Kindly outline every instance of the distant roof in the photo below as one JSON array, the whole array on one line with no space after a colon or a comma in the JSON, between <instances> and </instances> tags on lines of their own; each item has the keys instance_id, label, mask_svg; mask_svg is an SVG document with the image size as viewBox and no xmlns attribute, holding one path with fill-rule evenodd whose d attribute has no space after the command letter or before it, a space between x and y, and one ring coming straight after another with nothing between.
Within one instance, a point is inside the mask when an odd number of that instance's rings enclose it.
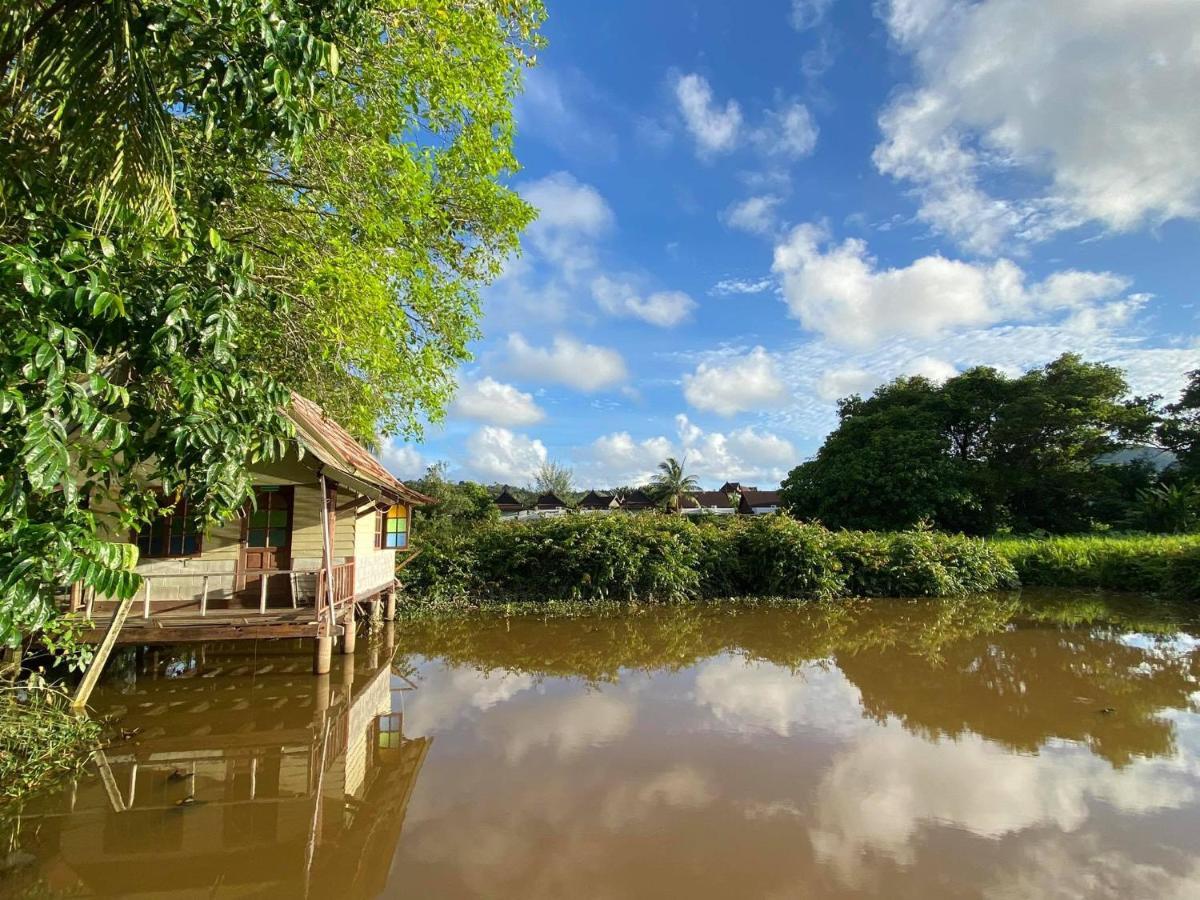
<instances>
[{"instance_id":1,"label":"distant roof","mask_svg":"<svg viewBox=\"0 0 1200 900\"><path fill-rule=\"evenodd\" d=\"M739 482L733 482L727 481L719 490L723 492L727 492L734 491L738 492L751 491L755 491L759 490L755 486L743 485Z\"/></svg>"},{"instance_id":2,"label":"distant roof","mask_svg":"<svg viewBox=\"0 0 1200 900\"><path fill-rule=\"evenodd\" d=\"M564 507L568 505L552 492L546 492L538 497L535 505L540 508L544 507L553 508Z\"/></svg>"},{"instance_id":3,"label":"distant roof","mask_svg":"<svg viewBox=\"0 0 1200 900\"><path fill-rule=\"evenodd\" d=\"M704 508L733 508L734 504L730 500L727 492L719 491L699 491L686 493L688 506Z\"/></svg>"},{"instance_id":4,"label":"distant roof","mask_svg":"<svg viewBox=\"0 0 1200 900\"><path fill-rule=\"evenodd\" d=\"M742 493L742 500L748 507L757 507L778 506L781 502L781 491L762 491L746 489Z\"/></svg>"},{"instance_id":5,"label":"distant roof","mask_svg":"<svg viewBox=\"0 0 1200 900\"><path fill-rule=\"evenodd\" d=\"M510 492L506 487L495 499L495 504L499 506L506 506L521 507L522 505Z\"/></svg>"},{"instance_id":6,"label":"distant roof","mask_svg":"<svg viewBox=\"0 0 1200 900\"><path fill-rule=\"evenodd\" d=\"M303 449L334 470L334 481L339 475L361 481L399 499L418 505L436 503L434 499L409 488L397 479L341 426L326 415L319 405L293 391L291 395L291 405L285 412L296 428L296 437Z\"/></svg>"},{"instance_id":7,"label":"distant roof","mask_svg":"<svg viewBox=\"0 0 1200 900\"><path fill-rule=\"evenodd\" d=\"M654 501L641 489L636 489L626 494L624 498L619 502L622 507L632 509L650 507L654 505Z\"/></svg>"},{"instance_id":8,"label":"distant roof","mask_svg":"<svg viewBox=\"0 0 1200 900\"><path fill-rule=\"evenodd\" d=\"M614 499L613 494L591 490L579 502L579 507L607 507L611 505Z\"/></svg>"}]
</instances>

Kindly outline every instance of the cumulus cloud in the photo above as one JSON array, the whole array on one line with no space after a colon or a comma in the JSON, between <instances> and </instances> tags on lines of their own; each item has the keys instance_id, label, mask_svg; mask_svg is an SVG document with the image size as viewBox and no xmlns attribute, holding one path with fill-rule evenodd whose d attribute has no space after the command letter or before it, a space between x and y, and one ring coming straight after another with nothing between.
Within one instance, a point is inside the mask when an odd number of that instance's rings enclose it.
<instances>
[{"instance_id":1,"label":"cumulus cloud","mask_svg":"<svg viewBox=\"0 0 1200 900\"><path fill-rule=\"evenodd\" d=\"M701 362L693 373L684 376L684 394L689 403L696 408L727 416L742 412L779 406L787 400L788 394L786 386L780 376L773 358L763 347L757 346L746 355L710 362Z\"/></svg>"},{"instance_id":2,"label":"cumulus cloud","mask_svg":"<svg viewBox=\"0 0 1200 900\"><path fill-rule=\"evenodd\" d=\"M947 330L1066 314L1078 317L1080 323L1122 322L1147 299L1144 295L1123 296L1128 280L1112 273L1064 271L1027 287L1022 269L1007 258L984 264L948 259L939 255L922 257L901 268L881 268L861 239L847 239L839 245L828 242L824 231L813 224L798 225L775 249L773 269L781 279L789 312L806 328L845 345L868 346L897 335L934 336Z\"/></svg>"},{"instance_id":3,"label":"cumulus cloud","mask_svg":"<svg viewBox=\"0 0 1200 900\"><path fill-rule=\"evenodd\" d=\"M829 370L821 375L816 383L816 390L819 397L827 401L835 401L856 393L865 393L877 384L876 376L862 368L850 366Z\"/></svg>"},{"instance_id":4,"label":"cumulus cloud","mask_svg":"<svg viewBox=\"0 0 1200 900\"><path fill-rule=\"evenodd\" d=\"M381 456L381 461L388 470L401 479L419 477L424 467L424 462L420 453L415 448L394 439L384 441Z\"/></svg>"},{"instance_id":5,"label":"cumulus cloud","mask_svg":"<svg viewBox=\"0 0 1200 900\"><path fill-rule=\"evenodd\" d=\"M497 426L484 426L470 435L465 442L466 456L465 467L470 475L486 482L495 481L506 483L532 483L537 468L548 459L547 449L540 440Z\"/></svg>"},{"instance_id":6,"label":"cumulus cloud","mask_svg":"<svg viewBox=\"0 0 1200 900\"><path fill-rule=\"evenodd\" d=\"M879 116L883 138L873 157L880 171L918 186L923 220L975 252L996 252L1011 238L1039 239L1057 230L1092 220L1116 232L1200 214L1200 106L1183 86L1200 83L1200 53L1196 52L1195 35L1200 32L1200 4L1104 0L1087 3L1029 3L1024 0L891 0L883 10L892 39L914 58L918 82L895 99ZM984 181L990 174L1018 167L1042 180L1029 194L995 195Z\"/></svg>"},{"instance_id":7,"label":"cumulus cloud","mask_svg":"<svg viewBox=\"0 0 1200 900\"><path fill-rule=\"evenodd\" d=\"M461 384L450 410L454 416L502 426L526 426L542 421L545 416L544 412L536 403L532 395L521 391L514 386L497 381L489 376L479 380L467 381Z\"/></svg>"},{"instance_id":8,"label":"cumulus cloud","mask_svg":"<svg viewBox=\"0 0 1200 900\"><path fill-rule=\"evenodd\" d=\"M772 195L757 195L733 204L725 210L721 217L723 222L730 227L753 234L766 235L774 231L778 222L776 209L781 201L779 197Z\"/></svg>"},{"instance_id":9,"label":"cumulus cloud","mask_svg":"<svg viewBox=\"0 0 1200 900\"><path fill-rule=\"evenodd\" d=\"M686 468L712 488L727 480L761 481L767 484L777 483L799 460L795 447L786 438L751 426L727 432L708 432L691 422L686 415L680 414L676 416L676 434L673 439L660 435L636 441L628 432L617 432L599 437L580 454L581 472L598 485L646 484L663 460L670 456L686 460Z\"/></svg>"},{"instance_id":10,"label":"cumulus cloud","mask_svg":"<svg viewBox=\"0 0 1200 900\"><path fill-rule=\"evenodd\" d=\"M733 150L737 144L742 122L741 106L734 100L730 99L722 106L715 99L711 86L703 76L692 73L677 77L674 83L674 89L679 111L688 130L695 141L698 154L705 158Z\"/></svg>"},{"instance_id":11,"label":"cumulus cloud","mask_svg":"<svg viewBox=\"0 0 1200 900\"><path fill-rule=\"evenodd\" d=\"M667 328L677 325L689 318L696 305L695 301L686 293L679 291L657 291L644 296L630 283L601 275L593 279L591 286L593 296L604 311L612 315L633 317L654 325Z\"/></svg>"},{"instance_id":12,"label":"cumulus cloud","mask_svg":"<svg viewBox=\"0 0 1200 900\"><path fill-rule=\"evenodd\" d=\"M507 349L508 355L506 366L516 376L538 382L562 384L583 392L593 392L619 384L628 377L623 357L614 349L583 343L567 335L556 336L550 347L537 347L529 344L519 332L508 335Z\"/></svg>"},{"instance_id":13,"label":"cumulus cloud","mask_svg":"<svg viewBox=\"0 0 1200 900\"><path fill-rule=\"evenodd\" d=\"M594 241L612 228L615 218L603 196L592 186L582 183L569 173L558 172L519 187L520 193L538 212L537 218L524 232L525 238L534 250L570 273L575 270L595 264Z\"/></svg>"}]
</instances>

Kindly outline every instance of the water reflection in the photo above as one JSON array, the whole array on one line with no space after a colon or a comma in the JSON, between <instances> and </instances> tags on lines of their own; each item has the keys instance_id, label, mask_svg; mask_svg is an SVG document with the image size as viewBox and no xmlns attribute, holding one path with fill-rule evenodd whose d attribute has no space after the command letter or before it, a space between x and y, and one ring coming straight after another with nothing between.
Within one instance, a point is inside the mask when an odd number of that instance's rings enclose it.
<instances>
[{"instance_id":1,"label":"water reflection","mask_svg":"<svg viewBox=\"0 0 1200 900\"><path fill-rule=\"evenodd\" d=\"M1195 896L1200 887L1200 724L1193 612L1080 596L718 609L691 607L555 620L491 615L403 625L396 634L396 656L378 639L324 684L307 674L308 656L269 646L130 660L98 700L138 734L107 754L107 769L41 804L22 824L17 865L2 874L0 893L38 881L43 889L112 895L524 897Z\"/></svg>"},{"instance_id":2,"label":"water reflection","mask_svg":"<svg viewBox=\"0 0 1200 900\"><path fill-rule=\"evenodd\" d=\"M232 644L190 648L183 652L153 651L121 657L94 704L117 718L127 737L95 754L95 773L32 805L16 824L17 838L0 886L3 895L126 896L153 895L370 897L384 889L390 857L400 837L411 795L430 746L430 738L405 736L402 694L412 686L391 671L392 652L381 637L365 654L344 660L332 677L313 678L305 648L298 644Z\"/></svg>"}]
</instances>

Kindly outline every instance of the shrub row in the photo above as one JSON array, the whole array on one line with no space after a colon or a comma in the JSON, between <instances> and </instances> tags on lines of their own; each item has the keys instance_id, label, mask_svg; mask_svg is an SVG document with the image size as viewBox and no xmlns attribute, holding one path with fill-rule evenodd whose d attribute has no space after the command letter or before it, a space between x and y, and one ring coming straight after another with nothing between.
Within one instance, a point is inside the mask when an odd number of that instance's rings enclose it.
<instances>
[{"instance_id":1,"label":"shrub row","mask_svg":"<svg viewBox=\"0 0 1200 900\"><path fill-rule=\"evenodd\" d=\"M1200 599L1200 535L1159 536L1155 535L1098 535L1036 538L999 538L989 542L993 549L1012 564L1023 584L1070 587L1092 587L1119 590L1156 592L1188 600Z\"/></svg>"},{"instance_id":2,"label":"shrub row","mask_svg":"<svg viewBox=\"0 0 1200 900\"><path fill-rule=\"evenodd\" d=\"M888 533L836 532L781 516L728 518L693 521L675 516L568 516L525 523L499 523L463 529L442 528L418 536L422 552L400 575L413 599L432 601L654 601L743 596L826 598L841 596L952 596L1017 586L1012 566L981 540L926 531Z\"/></svg>"}]
</instances>

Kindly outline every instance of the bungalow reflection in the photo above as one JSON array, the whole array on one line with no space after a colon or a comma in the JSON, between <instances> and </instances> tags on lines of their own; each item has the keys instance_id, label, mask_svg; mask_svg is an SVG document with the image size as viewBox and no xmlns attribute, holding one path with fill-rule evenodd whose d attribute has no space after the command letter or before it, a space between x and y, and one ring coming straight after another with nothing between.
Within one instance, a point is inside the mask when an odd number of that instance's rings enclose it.
<instances>
[{"instance_id":1,"label":"bungalow reflection","mask_svg":"<svg viewBox=\"0 0 1200 900\"><path fill-rule=\"evenodd\" d=\"M432 740L404 735L404 694L412 686L392 669L391 630L358 656L344 656L331 675L313 678L309 659L295 642L190 646L180 652L132 652L117 663L95 705L116 717L126 738L95 754L97 771L25 811L18 824L8 870L0 875L0 895L171 895L373 897L383 889L412 793Z\"/></svg>"}]
</instances>

